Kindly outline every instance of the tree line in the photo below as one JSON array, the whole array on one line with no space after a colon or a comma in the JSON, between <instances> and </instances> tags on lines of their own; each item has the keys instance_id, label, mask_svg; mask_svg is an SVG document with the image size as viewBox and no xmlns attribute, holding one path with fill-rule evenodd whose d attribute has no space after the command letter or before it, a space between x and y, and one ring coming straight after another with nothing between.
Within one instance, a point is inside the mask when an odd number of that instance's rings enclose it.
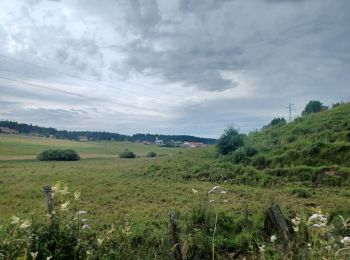
<instances>
[{"instance_id":1,"label":"tree line","mask_svg":"<svg viewBox=\"0 0 350 260\"><path fill-rule=\"evenodd\" d=\"M4 120L0 122L0 127L6 127L17 130L20 134L32 134L46 137L53 136L56 138L61 139L78 140L82 136L86 136L89 140L106 141L129 141L133 142L140 141L145 141L154 142L157 137L165 142L175 141L184 142L201 142L207 144L214 144L216 141L216 139L199 137L187 135L174 135L152 134L147 134L139 133L131 135L125 135L116 133L95 131L76 131L58 130L54 128L50 127L43 127L35 125L30 124L20 123L13 121Z\"/></svg>"}]
</instances>

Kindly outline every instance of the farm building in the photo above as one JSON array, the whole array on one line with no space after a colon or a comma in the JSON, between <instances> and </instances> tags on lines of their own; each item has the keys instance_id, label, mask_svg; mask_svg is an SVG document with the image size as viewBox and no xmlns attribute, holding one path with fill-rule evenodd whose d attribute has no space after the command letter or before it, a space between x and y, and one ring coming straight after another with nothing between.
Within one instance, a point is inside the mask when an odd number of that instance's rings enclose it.
<instances>
[{"instance_id":1,"label":"farm building","mask_svg":"<svg viewBox=\"0 0 350 260\"><path fill-rule=\"evenodd\" d=\"M19 132L17 130L6 127L0 127L0 133L13 134L18 134Z\"/></svg>"}]
</instances>

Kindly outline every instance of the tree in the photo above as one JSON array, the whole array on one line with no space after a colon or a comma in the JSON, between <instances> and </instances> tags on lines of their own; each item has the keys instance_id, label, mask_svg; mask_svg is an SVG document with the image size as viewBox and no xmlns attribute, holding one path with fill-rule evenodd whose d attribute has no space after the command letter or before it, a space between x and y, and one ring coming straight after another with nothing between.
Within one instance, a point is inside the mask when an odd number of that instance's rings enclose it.
<instances>
[{"instance_id":1,"label":"tree","mask_svg":"<svg viewBox=\"0 0 350 260\"><path fill-rule=\"evenodd\" d=\"M309 102L306 106L303 112L302 111L302 115L306 115L308 114L320 112L324 110L328 109L328 107L324 105L323 104L323 103L317 100L311 100L313 101L309 101Z\"/></svg>"},{"instance_id":2,"label":"tree","mask_svg":"<svg viewBox=\"0 0 350 260\"><path fill-rule=\"evenodd\" d=\"M218 152L218 153L222 155L226 155L231 153L244 144L243 137L243 135L238 133L238 131L232 127L228 127L224 132L219 139L217 144Z\"/></svg>"},{"instance_id":3,"label":"tree","mask_svg":"<svg viewBox=\"0 0 350 260\"><path fill-rule=\"evenodd\" d=\"M279 124L282 125L286 124L286 120L282 117L281 118L277 117L278 118L275 118L267 125L262 128L267 128L272 126L279 125Z\"/></svg>"}]
</instances>

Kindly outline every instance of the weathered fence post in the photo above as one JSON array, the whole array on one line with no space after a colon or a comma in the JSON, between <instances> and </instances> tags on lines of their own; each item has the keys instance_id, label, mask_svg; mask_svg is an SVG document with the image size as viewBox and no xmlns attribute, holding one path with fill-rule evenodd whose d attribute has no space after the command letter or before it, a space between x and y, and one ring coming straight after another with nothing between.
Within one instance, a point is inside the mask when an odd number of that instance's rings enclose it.
<instances>
[{"instance_id":1,"label":"weathered fence post","mask_svg":"<svg viewBox=\"0 0 350 260\"><path fill-rule=\"evenodd\" d=\"M278 205L276 204L272 204L267 210L268 215L272 223L283 236L285 243L286 246L288 246L290 239L290 231L288 226Z\"/></svg>"},{"instance_id":2,"label":"weathered fence post","mask_svg":"<svg viewBox=\"0 0 350 260\"><path fill-rule=\"evenodd\" d=\"M170 241L172 245L172 249L174 253L174 259L177 260L182 260L182 255L180 246L179 239L177 235L177 227L176 223L175 218L176 215L174 211L170 211L169 214L169 231Z\"/></svg>"},{"instance_id":3,"label":"weathered fence post","mask_svg":"<svg viewBox=\"0 0 350 260\"><path fill-rule=\"evenodd\" d=\"M45 202L48 213L51 215L53 209L53 205L52 190L50 185L47 185L43 187L44 191L45 198Z\"/></svg>"}]
</instances>

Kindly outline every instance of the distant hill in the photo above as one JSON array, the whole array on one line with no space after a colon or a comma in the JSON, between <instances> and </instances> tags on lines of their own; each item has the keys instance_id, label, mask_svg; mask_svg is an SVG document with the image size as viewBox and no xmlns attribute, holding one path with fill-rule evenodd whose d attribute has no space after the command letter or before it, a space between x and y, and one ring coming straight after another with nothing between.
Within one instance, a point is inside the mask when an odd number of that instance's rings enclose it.
<instances>
[{"instance_id":1,"label":"distant hill","mask_svg":"<svg viewBox=\"0 0 350 260\"><path fill-rule=\"evenodd\" d=\"M102 140L109 141L113 140L118 141L145 141L154 142L157 137L165 143L172 141L189 142L201 142L207 144L214 144L216 141L216 139L199 137L187 135L174 135L152 134L142 134L140 133L132 135L126 135L115 133L108 132L90 131L76 131L58 130L54 128L48 127L43 127L30 124L20 123L12 121L2 120L4 121L0 121L0 127L6 127L17 130L20 134L30 134L47 137L52 136L59 139L80 140L78 139L82 136L86 137L91 140Z\"/></svg>"}]
</instances>

